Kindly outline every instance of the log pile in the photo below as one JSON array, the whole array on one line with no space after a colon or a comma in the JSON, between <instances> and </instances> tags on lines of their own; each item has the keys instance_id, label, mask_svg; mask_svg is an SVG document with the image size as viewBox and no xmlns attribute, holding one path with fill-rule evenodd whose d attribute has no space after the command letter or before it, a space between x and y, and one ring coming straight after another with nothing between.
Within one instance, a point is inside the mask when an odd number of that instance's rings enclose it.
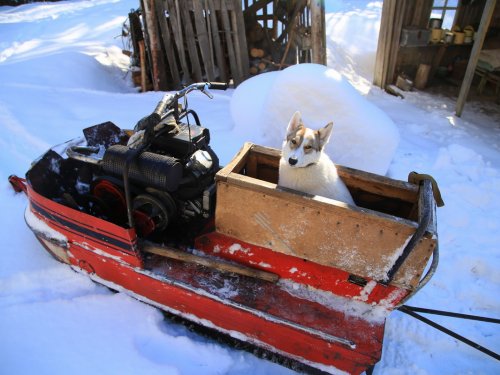
<instances>
[{"instance_id":1,"label":"log pile","mask_svg":"<svg viewBox=\"0 0 500 375\"><path fill-rule=\"evenodd\" d=\"M318 14L320 19L324 19L324 9L322 1L292 0L287 1L255 0L250 4L246 0L244 6L244 13L249 59L249 74L254 75L269 71L279 70L293 64L309 62L326 63L326 52L324 37L324 23L320 22L314 26L312 19ZM320 50L321 58L314 60L313 50ZM312 39L312 34L319 35L319 43L313 44Z\"/></svg>"},{"instance_id":2,"label":"log pile","mask_svg":"<svg viewBox=\"0 0 500 375\"><path fill-rule=\"evenodd\" d=\"M249 60L250 64L249 69L249 74L254 75L272 70L275 70L274 60L272 54L275 50L274 44L269 36L269 30L264 30L264 27L258 22L254 21L247 29L246 33L249 52Z\"/></svg>"}]
</instances>

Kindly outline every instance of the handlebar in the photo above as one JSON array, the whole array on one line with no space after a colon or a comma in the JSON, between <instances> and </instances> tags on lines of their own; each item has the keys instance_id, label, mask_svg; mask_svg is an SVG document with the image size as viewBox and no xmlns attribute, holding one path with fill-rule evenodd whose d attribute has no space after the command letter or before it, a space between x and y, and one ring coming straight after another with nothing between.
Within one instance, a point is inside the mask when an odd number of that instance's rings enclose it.
<instances>
[{"instance_id":1,"label":"handlebar","mask_svg":"<svg viewBox=\"0 0 500 375\"><path fill-rule=\"evenodd\" d=\"M223 82L212 82L208 83L209 87L208 87L209 89L220 90L225 90L228 88L228 84Z\"/></svg>"},{"instance_id":2,"label":"handlebar","mask_svg":"<svg viewBox=\"0 0 500 375\"><path fill-rule=\"evenodd\" d=\"M212 99L213 97L208 90L210 89L221 90L226 90L228 86L228 83L216 82L201 82L197 83L194 83L188 86L172 95L173 94L165 94L161 101L158 104L155 110L155 112L161 115L168 106L170 104L185 96L192 91L196 90L200 91Z\"/></svg>"},{"instance_id":3,"label":"handlebar","mask_svg":"<svg viewBox=\"0 0 500 375\"><path fill-rule=\"evenodd\" d=\"M173 94L168 93L163 96L152 113L138 121L134 129L136 131L142 130L154 126L161 121L162 117L166 110L174 104L175 108L178 100L186 95L190 92L196 90L200 91L212 99L213 97L208 90L210 89L219 90L225 90L229 87L227 83L219 82L201 82L197 83L194 83Z\"/></svg>"}]
</instances>

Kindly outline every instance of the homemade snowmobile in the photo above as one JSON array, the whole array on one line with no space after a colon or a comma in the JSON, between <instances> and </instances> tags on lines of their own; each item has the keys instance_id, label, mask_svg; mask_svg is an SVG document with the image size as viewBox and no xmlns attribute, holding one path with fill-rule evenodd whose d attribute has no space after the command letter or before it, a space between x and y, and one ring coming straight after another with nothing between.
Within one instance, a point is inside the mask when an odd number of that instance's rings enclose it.
<instances>
[{"instance_id":1,"label":"homemade snowmobile","mask_svg":"<svg viewBox=\"0 0 500 375\"><path fill-rule=\"evenodd\" d=\"M26 222L43 246L57 259L98 282L202 326L210 328L297 364L302 371L358 374L370 368L380 360L386 316L419 290L430 278L437 263L436 205L431 181L424 176L412 174L409 183L339 166L339 172L356 202L356 207L319 196L311 196L277 187L280 151L247 143L227 166L220 168L217 156L211 148L209 130L201 126L197 114L179 100L196 89L210 96L208 89L226 89L226 84L198 83L163 97L152 114L140 120L132 131L122 130L110 122L83 129L84 136L51 149L33 163L25 179L14 176L8 178L15 189L26 193L29 201L25 214Z\"/></svg>"}]
</instances>

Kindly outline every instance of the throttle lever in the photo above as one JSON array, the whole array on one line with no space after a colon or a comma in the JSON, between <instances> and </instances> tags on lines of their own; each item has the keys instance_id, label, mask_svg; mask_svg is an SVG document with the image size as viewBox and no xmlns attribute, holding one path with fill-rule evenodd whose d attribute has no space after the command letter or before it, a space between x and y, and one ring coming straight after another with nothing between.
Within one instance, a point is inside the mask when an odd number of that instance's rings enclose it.
<instances>
[{"instance_id":1,"label":"throttle lever","mask_svg":"<svg viewBox=\"0 0 500 375\"><path fill-rule=\"evenodd\" d=\"M201 90L201 92L205 94L205 95L211 99L215 98L214 97L209 90L209 85L207 84L209 83L205 84Z\"/></svg>"}]
</instances>

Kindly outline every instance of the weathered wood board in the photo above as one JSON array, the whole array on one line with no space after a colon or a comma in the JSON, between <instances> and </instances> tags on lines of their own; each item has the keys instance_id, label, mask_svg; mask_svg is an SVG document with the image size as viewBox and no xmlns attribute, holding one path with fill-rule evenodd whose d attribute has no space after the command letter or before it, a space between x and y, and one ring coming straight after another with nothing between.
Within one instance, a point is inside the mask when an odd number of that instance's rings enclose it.
<instances>
[{"instance_id":1,"label":"weathered wood board","mask_svg":"<svg viewBox=\"0 0 500 375\"><path fill-rule=\"evenodd\" d=\"M250 144L246 144L230 164L217 174L217 197L216 228L217 232L260 246L321 264L342 269L355 275L382 281L415 231L418 223L400 213L416 211L407 209L397 212L398 216L369 209L373 200L403 202L409 207L418 206L418 187L408 183L346 168L339 168L339 172L350 190L358 206L354 207L328 198L308 195L278 187L276 183L280 156L279 151ZM434 225L414 249L393 280L392 284L412 290L418 283L436 243L435 233L431 233Z\"/></svg>"}]
</instances>

